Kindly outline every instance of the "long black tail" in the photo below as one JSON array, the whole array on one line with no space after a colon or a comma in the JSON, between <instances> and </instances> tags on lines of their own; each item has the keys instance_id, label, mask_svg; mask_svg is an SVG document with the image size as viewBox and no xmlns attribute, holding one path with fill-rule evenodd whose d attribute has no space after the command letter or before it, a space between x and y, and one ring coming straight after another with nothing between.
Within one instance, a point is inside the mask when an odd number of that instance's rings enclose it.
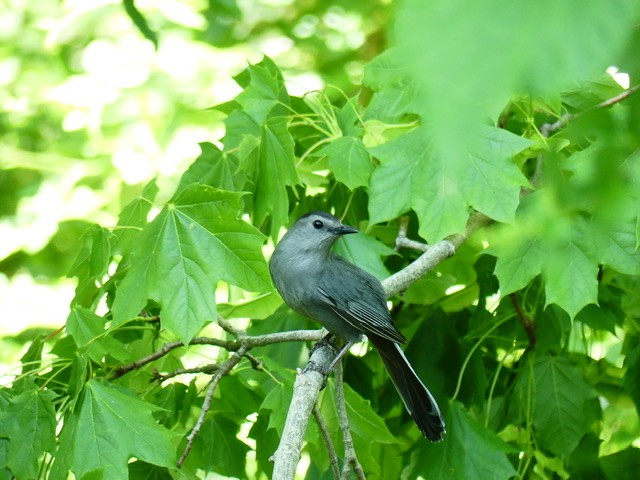
<instances>
[{"instance_id":1,"label":"long black tail","mask_svg":"<svg viewBox=\"0 0 640 480\"><path fill-rule=\"evenodd\" d=\"M373 335L369 335L369 339L379 352L386 368L406 408L425 437L434 442L441 441L445 432L445 424L437 404L434 398L415 372L398 344L387 339Z\"/></svg>"}]
</instances>

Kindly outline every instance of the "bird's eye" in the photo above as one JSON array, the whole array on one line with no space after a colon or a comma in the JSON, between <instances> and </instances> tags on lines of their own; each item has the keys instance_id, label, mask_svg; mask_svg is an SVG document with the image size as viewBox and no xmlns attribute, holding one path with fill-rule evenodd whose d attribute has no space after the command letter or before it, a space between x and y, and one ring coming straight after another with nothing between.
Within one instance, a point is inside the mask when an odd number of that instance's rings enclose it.
<instances>
[{"instance_id":1,"label":"bird's eye","mask_svg":"<svg viewBox=\"0 0 640 480\"><path fill-rule=\"evenodd\" d=\"M316 229L320 229L324 226L323 222L319 220L315 220L313 223L314 228Z\"/></svg>"}]
</instances>

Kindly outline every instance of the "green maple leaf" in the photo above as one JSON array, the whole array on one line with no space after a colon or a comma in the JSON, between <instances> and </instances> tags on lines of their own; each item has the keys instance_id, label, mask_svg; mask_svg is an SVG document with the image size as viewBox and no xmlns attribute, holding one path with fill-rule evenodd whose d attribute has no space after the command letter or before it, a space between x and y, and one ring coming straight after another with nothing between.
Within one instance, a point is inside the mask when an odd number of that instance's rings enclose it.
<instances>
[{"instance_id":1,"label":"green maple leaf","mask_svg":"<svg viewBox=\"0 0 640 480\"><path fill-rule=\"evenodd\" d=\"M419 233L430 242L435 242L450 234L463 231L468 217L468 204L496 220L508 221L513 219L519 200L520 187L528 182L512 160L512 156L531 145L530 141L496 128L484 127L470 151L468 158L451 159L433 154L430 128L422 126L385 144L370 149L382 164L374 171L371 179L369 212L371 222L376 223L392 219L413 208L416 212L420 221Z\"/></svg>"},{"instance_id":2,"label":"green maple leaf","mask_svg":"<svg viewBox=\"0 0 640 480\"><path fill-rule=\"evenodd\" d=\"M216 316L214 292L217 281L222 280L250 291L266 291L271 289L268 270L260 248L265 238L258 230L237 218L241 205L241 193L228 192L201 185L192 185L184 190L173 202L166 205L161 212L145 229L139 239L130 259L131 266L117 290L112 309L114 327L137 316L150 298L161 305L161 324L175 333L184 341L189 341L206 322L214 320Z\"/></svg>"},{"instance_id":3,"label":"green maple leaf","mask_svg":"<svg viewBox=\"0 0 640 480\"><path fill-rule=\"evenodd\" d=\"M507 1L453 2L446 0L407 0L398 8L394 32L398 49L393 57L387 61L386 75L393 75L397 65L405 66L420 93L419 108L413 112L421 115L423 119L437 119L438 128L434 133L436 154L455 159L461 157L472 142L486 116L495 118L515 91L539 94L553 93L599 74L609 64L612 53L620 50L632 30L634 3L627 0L558 2L549 0L519 4ZM565 22L580 5L580 18L570 23ZM487 31L488 24L500 26ZM539 38L540 42L530 42L533 37ZM557 38L566 38L566 42L558 42ZM499 55L486 55L499 50Z\"/></svg>"},{"instance_id":4,"label":"green maple leaf","mask_svg":"<svg viewBox=\"0 0 640 480\"><path fill-rule=\"evenodd\" d=\"M569 214L549 201L551 197L550 192L543 190L528 196L523 202L516 218L516 224L503 226L496 229L488 251L497 257L495 272L499 280L502 294L505 295L525 287L535 276L542 274L545 282L546 306L554 302L573 318L587 305L597 303L597 275L602 251L590 244L596 236L596 226L579 216Z\"/></svg>"},{"instance_id":5,"label":"green maple leaf","mask_svg":"<svg viewBox=\"0 0 640 480\"><path fill-rule=\"evenodd\" d=\"M584 414L584 403L589 399L595 397L596 393L584 379L581 373L564 357L554 357L547 355L536 355L523 370L524 374L518 382L517 387L521 409L527 413L533 398L533 422L538 440L544 447L559 456L566 456L573 451L589 427Z\"/></svg>"},{"instance_id":6,"label":"green maple leaf","mask_svg":"<svg viewBox=\"0 0 640 480\"><path fill-rule=\"evenodd\" d=\"M125 206L119 216L118 225L114 232L118 239L116 250L122 254L128 254L132 246L142 230L146 226L148 214L153 206L153 202L159 190L154 180L151 180L144 188L141 195L133 200Z\"/></svg>"},{"instance_id":7,"label":"green maple leaf","mask_svg":"<svg viewBox=\"0 0 640 480\"><path fill-rule=\"evenodd\" d=\"M562 308L573 318L586 304L597 303L597 281L598 265L590 258L588 253L579 244L569 240L565 245L558 246L554 251L548 252L545 258L543 269L545 281L545 287L546 305L554 303Z\"/></svg>"},{"instance_id":8,"label":"green maple leaf","mask_svg":"<svg viewBox=\"0 0 640 480\"><path fill-rule=\"evenodd\" d=\"M86 383L79 409L68 417L60 437L59 451L52 472L52 478L67 478L66 474L70 469L79 479L88 474L96 475L100 478L128 478L128 460L133 457L152 464L167 467L175 467L176 457L176 434L157 424L151 413L160 409L154 405L126 393L113 385L96 380L92 380Z\"/></svg>"},{"instance_id":9,"label":"green maple leaf","mask_svg":"<svg viewBox=\"0 0 640 480\"><path fill-rule=\"evenodd\" d=\"M46 452L53 453L56 447L55 429L57 423L52 401L56 396L53 392L46 390L30 390L10 399L0 414L0 436L8 439L6 455L6 465L16 478L37 478L40 458Z\"/></svg>"},{"instance_id":10,"label":"green maple leaf","mask_svg":"<svg viewBox=\"0 0 640 480\"><path fill-rule=\"evenodd\" d=\"M259 148L258 166L255 195L255 224L261 224L268 215L272 216L271 232L272 236L276 236L280 227L286 224L288 220L288 196L286 187L299 183L294 161L294 142L287 125L288 121L286 117L276 117L270 119L264 124Z\"/></svg>"},{"instance_id":11,"label":"green maple leaf","mask_svg":"<svg viewBox=\"0 0 640 480\"><path fill-rule=\"evenodd\" d=\"M593 249L598 252L599 257L602 263L613 268L618 271L630 275L640 275L640 251L636 245L637 241L636 226L634 219L630 218L627 222L620 221L612 224L605 223L601 224L596 223L593 228L591 237L594 243Z\"/></svg>"},{"instance_id":12,"label":"green maple leaf","mask_svg":"<svg viewBox=\"0 0 640 480\"><path fill-rule=\"evenodd\" d=\"M481 130L480 139L473 149L461 180L461 188L468 203L484 214L498 221L509 222L513 220L518 205L521 186L528 185L528 181L517 166L512 160L513 156L531 146L533 142L502 129L482 126Z\"/></svg>"},{"instance_id":13,"label":"green maple leaf","mask_svg":"<svg viewBox=\"0 0 640 480\"><path fill-rule=\"evenodd\" d=\"M200 143L201 153L182 176L179 185L177 189L177 193L181 193L186 187L192 184L197 183L208 185L224 190L235 191L239 185L238 172L238 162L234 157L222 152L214 145L208 142Z\"/></svg>"},{"instance_id":14,"label":"green maple leaf","mask_svg":"<svg viewBox=\"0 0 640 480\"><path fill-rule=\"evenodd\" d=\"M447 419L447 432L444 442L438 444L424 445L424 450L414 454L414 471L419 472L422 477L437 480L469 480L473 479L484 480L506 480L511 478L517 473L508 459L506 453L513 453L513 449L492 432L488 430L469 417L457 402L453 402L448 412Z\"/></svg>"},{"instance_id":15,"label":"green maple leaf","mask_svg":"<svg viewBox=\"0 0 640 480\"><path fill-rule=\"evenodd\" d=\"M356 451L365 453L359 457L364 469L380 476L382 468L373 452L373 446L382 444L389 445L397 444L398 440L392 435L384 421L377 412L373 409L369 400L365 399L352 389L349 385L345 384L344 389L345 403L349 425L353 436L353 440ZM340 431L340 424L335 399L335 385L332 381L327 390L327 394L323 395L320 406L323 415L331 431L336 433ZM340 441L336 437L334 441Z\"/></svg>"},{"instance_id":16,"label":"green maple leaf","mask_svg":"<svg viewBox=\"0 0 640 480\"><path fill-rule=\"evenodd\" d=\"M327 156L329 160L329 165L337 180L346 185L349 189L353 190L358 187L368 185L369 179L374 167L369 154L360 138L349 136L344 136L332 141L318 152Z\"/></svg>"},{"instance_id":17,"label":"green maple leaf","mask_svg":"<svg viewBox=\"0 0 640 480\"><path fill-rule=\"evenodd\" d=\"M544 255L544 250L536 239L526 239L509 243L506 242L500 247L495 269L495 274L500 281L500 291L503 296L507 295L523 288L531 282L535 277L541 273ZM488 251L497 251L493 248Z\"/></svg>"},{"instance_id":18,"label":"green maple leaf","mask_svg":"<svg viewBox=\"0 0 640 480\"><path fill-rule=\"evenodd\" d=\"M353 263L364 269L381 280L389 276L389 272L382 261L381 257L397 254L394 250L373 237L365 234L345 236L339 240L333 251Z\"/></svg>"},{"instance_id":19,"label":"green maple leaf","mask_svg":"<svg viewBox=\"0 0 640 480\"><path fill-rule=\"evenodd\" d=\"M468 215L466 203L458 187L457 165L449 165L432 157L428 131L423 126L371 150L381 163L371 177L369 210L371 223L377 223L395 218L413 208L420 218L420 232L428 241L434 241L449 233L463 230Z\"/></svg>"},{"instance_id":20,"label":"green maple leaf","mask_svg":"<svg viewBox=\"0 0 640 480\"><path fill-rule=\"evenodd\" d=\"M250 117L259 125L263 125L269 116L276 115L285 115L289 113L288 108L290 102L281 72L272 60L265 56L261 62L249 67L234 78L244 90L234 99Z\"/></svg>"}]
</instances>

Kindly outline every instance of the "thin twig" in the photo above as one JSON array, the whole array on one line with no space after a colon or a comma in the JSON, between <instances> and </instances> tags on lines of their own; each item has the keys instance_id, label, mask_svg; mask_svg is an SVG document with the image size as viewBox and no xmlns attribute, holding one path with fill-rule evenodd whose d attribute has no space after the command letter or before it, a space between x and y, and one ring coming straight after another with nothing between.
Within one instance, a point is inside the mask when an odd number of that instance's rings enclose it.
<instances>
[{"instance_id":1,"label":"thin twig","mask_svg":"<svg viewBox=\"0 0 640 480\"><path fill-rule=\"evenodd\" d=\"M535 347L537 343L536 326L535 322L530 319L525 313L521 305L518 296L514 293L509 294L509 298L516 312L518 318L528 337L529 343L526 350L531 350Z\"/></svg>"},{"instance_id":2,"label":"thin twig","mask_svg":"<svg viewBox=\"0 0 640 480\"><path fill-rule=\"evenodd\" d=\"M111 375L111 379L118 378L126 374L158 359L166 355L175 349L185 346L184 342L180 341L173 341L165 344L157 351L131 363L117 367ZM241 347L238 341L226 341L215 338L207 337L196 337L189 342L189 345L210 345L222 347L230 351L234 351Z\"/></svg>"},{"instance_id":3,"label":"thin twig","mask_svg":"<svg viewBox=\"0 0 640 480\"><path fill-rule=\"evenodd\" d=\"M217 364L209 364L198 367L178 369L168 373L162 374L155 369L152 375L152 381L156 381L161 383L169 379L180 375L187 374L212 374L219 370L220 366Z\"/></svg>"},{"instance_id":4,"label":"thin twig","mask_svg":"<svg viewBox=\"0 0 640 480\"><path fill-rule=\"evenodd\" d=\"M184 450L177 463L177 467L181 468L183 464L190 452L193 446L193 442L204 425L206 416L211 406L213 396L216 388L221 378L232 370L240 361L250 348L243 345L231 355L229 359L220 366L219 370L215 373L210 382L207 389L199 417L191 431L187 437L187 443Z\"/></svg>"},{"instance_id":5,"label":"thin twig","mask_svg":"<svg viewBox=\"0 0 640 480\"><path fill-rule=\"evenodd\" d=\"M335 447L332 440L328 427L316 403L312 410L312 414L320 431L321 435L326 446L331 468L333 473L334 479L340 479L340 473L339 462Z\"/></svg>"},{"instance_id":6,"label":"thin twig","mask_svg":"<svg viewBox=\"0 0 640 480\"><path fill-rule=\"evenodd\" d=\"M347 480L350 478L352 468L359 480L363 480L366 478L362 467L357 458L350 429L346 406L343 377L343 368L342 361L336 362L335 370L334 383L336 392L335 397L337 412L342 435L345 454L345 458L340 479Z\"/></svg>"},{"instance_id":7,"label":"thin twig","mask_svg":"<svg viewBox=\"0 0 640 480\"><path fill-rule=\"evenodd\" d=\"M408 248L425 252L429 249L429 245L408 238L407 235L409 220L409 216L404 216L399 219L399 227L397 236L395 241L396 249L397 251L401 248Z\"/></svg>"},{"instance_id":8,"label":"thin twig","mask_svg":"<svg viewBox=\"0 0 640 480\"><path fill-rule=\"evenodd\" d=\"M577 113L568 113L563 115L555 122L550 124L548 123L543 124L540 128L541 134L546 138L550 136L567 125L569 122L586 113L593 110L607 108L623 101L639 90L640 90L640 83L627 89L615 96L605 100L592 107Z\"/></svg>"},{"instance_id":9,"label":"thin twig","mask_svg":"<svg viewBox=\"0 0 640 480\"><path fill-rule=\"evenodd\" d=\"M322 331L318 330L300 330L253 336L246 335L246 332L235 330L242 335L241 340L233 340L227 341L215 338L207 337L197 337L191 340L187 345L209 345L221 347L229 351L236 351L243 345L247 346L251 348L279 343L307 341L319 341L322 337ZM156 360L166 355L175 349L186 345L180 341L175 341L167 343L157 351L129 364L117 367L110 378L115 379Z\"/></svg>"},{"instance_id":10,"label":"thin twig","mask_svg":"<svg viewBox=\"0 0 640 480\"><path fill-rule=\"evenodd\" d=\"M433 245L429 246L427 250L414 261L401 270L387 278L382 283L388 297L399 293L405 290L416 281L441 262L454 254L456 249L475 231L489 222L489 218L479 213L475 213L469 219L466 230L464 234L452 236Z\"/></svg>"}]
</instances>

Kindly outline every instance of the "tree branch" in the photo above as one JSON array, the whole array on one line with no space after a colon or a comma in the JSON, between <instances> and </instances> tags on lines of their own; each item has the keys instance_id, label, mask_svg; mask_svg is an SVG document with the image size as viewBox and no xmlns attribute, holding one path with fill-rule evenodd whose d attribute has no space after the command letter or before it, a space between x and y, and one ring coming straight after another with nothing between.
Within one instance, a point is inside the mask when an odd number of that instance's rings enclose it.
<instances>
[{"instance_id":1,"label":"tree branch","mask_svg":"<svg viewBox=\"0 0 640 480\"><path fill-rule=\"evenodd\" d=\"M425 252L429 249L429 245L408 238L407 235L409 220L409 216L404 216L399 219L399 230L395 242L397 251L400 248L408 248L417 250Z\"/></svg>"},{"instance_id":2,"label":"tree branch","mask_svg":"<svg viewBox=\"0 0 640 480\"><path fill-rule=\"evenodd\" d=\"M212 399L216 388L221 378L232 370L240 361L250 348L243 345L238 350L233 353L227 361L220 366L219 370L215 373L210 382L205 396L200 414L193 428L187 437L187 443L183 452L177 464L180 469L192 449L194 440L204 425L206 416L211 406Z\"/></svg>"},{"instance_id":3,"label":"tree branch","mask_svg":"<svg viewBox=\"0 0 640 480\"><path fill-rule=\"evenodd\" d=\"M509 294L509 298L516 312L518 318L528 337L529 345L528 343L527 350L534 349L537 343L536 326L535 322L530 319L525 313L519 301L518 296L514 293Z\"/></svg>"},{"instance_id":4,"label":"tree branch","mask_svg":"<svg viewBox=\"0 0 640 480\"><path fill-rule=\"evenodd\" d=\"M346 406L346 402L344 390L343 373L343 364L342 359L336 363L334 380L336 395L335 399L343 441L345 456L341 477L340 478L344 480L349 480L351 473L351 469L355 472L358 479L363 480L366 478L362 467L357 458L350 429Z\"/></svg>"},{"instance_id":5,"label":"tree branch","mask_svg":"<svg viewBox=\"0 0 640 480\"><path fill-rule=\"evenodd\" d=\"M439 263L454 254L456 249L475 231L489 222L489 218L479 213L476 213L470 217L465 233L462 235L455 235L428 247L424 253L413 262L406 267L387 278L382 283L387 296L392 296L406 290L409 286L422 277Z\"/></svg>"},{"instance_id":6,"label":"tree branch","mask_svg":"<svg viewBox=\"0 0 640 480\"><path fill-rule=\"evenodd\" d=\"M322 371L326 372L336 354L335 350L326 342L319 347L314 349L306 369L296 377L293 395L279 446L271 458L274 463L272 480L285 480L294 479L297 466L300 458L304 436L311 412L317 400L319 392L323 386L326 378Z\"/></svg>"},{"instance_id":7,"label":"tree branch","mask_svg":"<svg viewBox=\"0 0 640 480\"><path fill-rule=\"evenodd\" d=\"M339 460L327 425L316 403L313 408L312 413L320 432L326 447L334 479L338 479L340 476Z\"/></svg>"},{"instance_id":8,"label":"tree branch","mask_svg":"<svg viewBox=\"0 0 640 480\"><path fill-rule=\"evenodd\" d=\"M198 367L190 368L185 368L177 369L173 371L166 374L162 374L154 369L152 376L152 380L161 383L171 378L175 377L179 375L188 374L197 374L202 373L210 375L219 370L220 366L217 364L209 364Z\"/></svg>"},{"instance_id":9,"label":"tree branch","mask_svg":"<svg viewBox=\"0 0 640 480\"><path fill-rule=\"evenodd\" d=\"M284 332L278 332L270 334L251 336L240 330L234 330L238 335L239 340L232 340L228 341L210 337L197 337L191 340L187 345L209 345L221 347L229 351L238 351L243 345L250 348L269 345L278 343L308 341L317 341L321 339L323 335L322 331L318 330L300 330ZM118 378L132 371L140 368L166 355L176 348L185 346L184 342L178 341L167 343L157 351L131 363L115 368L110 378L113 379ZM229 322L224 321L226 326Z\"/></svg>"},{"instance_id":10,"label":"tree branch","mask_svg":"<svg viewBox=\"0 0 640 480\"><path fill-rule=\"evenodd\" d=\"M571 121L587 112L597 109L607 108L623 101L639 90L640 90L640 83L627 89L621 93L613 97L603 101L596 105L581 112L571 114L571 113L564 114L555 122L550 124L546 123L540 127L540 131L544 137L548 137L566 126Z\"/></svg>"}]
</instances>

